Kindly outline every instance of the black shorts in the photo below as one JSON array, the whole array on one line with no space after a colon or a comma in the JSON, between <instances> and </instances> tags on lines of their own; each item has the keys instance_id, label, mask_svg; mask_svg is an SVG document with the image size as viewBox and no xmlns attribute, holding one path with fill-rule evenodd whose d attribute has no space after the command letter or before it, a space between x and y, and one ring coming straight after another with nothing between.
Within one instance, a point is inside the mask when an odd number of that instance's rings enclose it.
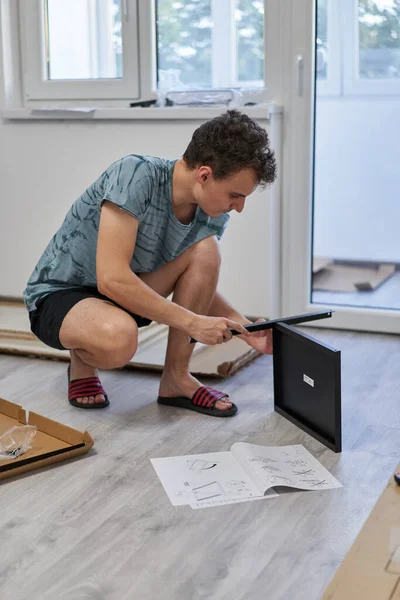
<instances>
[{"instance_id":1,"label":"black shorts","mask_svg":"<svg viewBox=\"0 0 400 600\"><path fill-rule=\"evenodd\" d=\"M130 312L99 292L95 287L79 287L62 290L51 293L45 296L38 301L36 305L36 309L29 313L29 317L31 325L31 331L45 344L56 349L62 350L66 349L61 344L59 338L59 334L63 320L72 307L80 301L86 298L98 298L109 302L120 308L132 316L139 327L148 326L152 321L146 318L142 317Z\"/></svg>"}]
</instances>

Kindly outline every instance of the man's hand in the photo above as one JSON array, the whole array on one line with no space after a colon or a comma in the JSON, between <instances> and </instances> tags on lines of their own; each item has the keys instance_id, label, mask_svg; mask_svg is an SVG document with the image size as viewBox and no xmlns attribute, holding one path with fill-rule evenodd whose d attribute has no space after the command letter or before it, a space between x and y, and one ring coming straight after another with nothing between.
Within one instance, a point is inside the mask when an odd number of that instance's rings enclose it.
<instances>
[{"instance_id":1,"label":"man's hand","mask_svg":"<svg viewBox=\"0 0 400 600\"><path fill-rule=\"evenodd\" d=\"M194 339L201 343L210 345L219 344L228 341L232 338L232 334L229 330L229 327L239 332L247 341L250 337L250 333L240 324L224 317L213 317L198 315L192 322L187 332Z\"/></svg>"},{"instance_id":2,"label":"man's hand","mask_svg":"<svg viewBox=\"0 0 400 600\"><path fill-rule=\"evenodd\" d=\"M267 329L252 333L245 339L246 343L258 351L263 354L273 354L273 346L272 329ZM265 321L265 318L260 318L255 322L260 322Z\"/></svg>"}]
</instances>

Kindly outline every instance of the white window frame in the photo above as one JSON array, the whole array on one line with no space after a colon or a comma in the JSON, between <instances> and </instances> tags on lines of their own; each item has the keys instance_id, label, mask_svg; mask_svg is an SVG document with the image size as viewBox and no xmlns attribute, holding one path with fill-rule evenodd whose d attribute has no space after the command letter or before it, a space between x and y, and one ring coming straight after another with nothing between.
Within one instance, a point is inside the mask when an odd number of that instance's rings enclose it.
<instances>
[{"instance_id":1,"label":"white window frame","mask_svg":"<svg viewBox=\"0 0 400 600\"><path fill-rule=\"evenodd\" d=\"M211 7L211 13L214 26L212 32L212 88L219 88L233 87L238 88L262 88L265 84L263 80L249 81L243 82L238 79L237 66L237 27L235 15L237 0L212 0ZM265 38L265 26L264 28L264 40Z\"/></svg>"},{"instance_id":2,"label":"white window frame","mask_svg":"<svg viewBox=\"0 0 400 600\"><path fill-rule=\"evenodd\" d=\"M353 60L346 62L344 65L343 78L343 91L344 95L400 95L400 78L396 79L361 79L359 76L359 31L358 8L358 0L342 0L341 10L346 24L344 30L344 56L352 56Z\"/></svg>"},{"instance_id":3,"label":"white window frame","mask_svg":"<svg viewBox=\"0 0 400 600\"><path fill-rule=\"evenodd\" d=\"M20 37L20 49L22 73L22 102L24 106L35 108L43 105L62 106L77 106L95 101L96 106L126 106L128 100L149 100L157 97L156 4L155 0L121 0L123 11L122 29L123 43L123 79L88 79L48 80L46 69L44 35L44 0L16 0L18 8L18 21ZM212 88L257 88L261 93L257 99L258 103L265 99L264 80L247 82L237 81L237 35L235 15L236 0L212 0L212 14L215 26L213 27ZM94 2L97 0L82 0L82 2Z\"/></svg>"},{"instance_id":4,"label":"white window frame","mask_svg":"<svg viewBox=\"0 0 400 600\"><path fill-rule=\"evenodd\" d=\"M23 86L23 97L26 102L41 100L100 100L137 99L140 95L139 64L139 44L138 11L137 0L120 0L123 8L122 30L123 46L123 75L121 79L86 79L64 80L48 80L46 70L44 35L44 25L45 21L44 8L45 0L19 0L19 8L22 54Z\"/></svg>"},{"instance_id":5,"label":"white window frame","mask_svg":"<svg viewBox=\"0 0 400 600\"><path fill-rule=\"evenodd\" d=\"M212 84L213 88L224 88L232 85L232 83L236 78L236 37L234 13L236 0L212 0L211 7L211 14L213 23L212 34Z\"/></svg>"},{"instance_id":6,"label":"white window frame","mask_svg":"<svg viewBox=\"0 0 400 600\"><path fill-rule=\"evenodd\" d=\"M341 74L342 52L341 35L343 24L341 20L340 1L336 0L327 0L327 36L328 50L327 75L326 79L316 80L317 92L318 96L337 96L341 94Z\"/></svg>"},{"instance_id":7,"label":"white window frame","mask_svg":"<svg viewBox=\"0 0 400 600\"><path fill-rule=\"evenodd\" d=\"M379 96L400 95L400 79L360 79L359 74L359 37L358 0L328 0L328 23L327 28L329 53L328 58L328 74L326 80L317 80L317 93L319 97L332 96ZM352 60L346 60L350 56Z\"/></svg>"}]
</instances>

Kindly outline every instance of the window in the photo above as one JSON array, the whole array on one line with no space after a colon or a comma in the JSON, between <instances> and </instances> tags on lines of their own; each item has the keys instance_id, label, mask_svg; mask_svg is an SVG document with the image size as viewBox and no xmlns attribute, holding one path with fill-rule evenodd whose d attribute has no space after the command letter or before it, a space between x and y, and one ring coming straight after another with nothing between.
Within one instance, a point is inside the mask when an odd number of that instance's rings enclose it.
<instances>
[{"instance_id":1,"label":"window","mask_svg":"<svg viewBox=\"0 0 400 600\"><path fill-rule=\"evenodd\" d=\"M400 79L400 3L393 0L376 0L372 2L360 0L358 7L358 46L359 50L358 65L358 74L360 79Z\"/></svg>"},{"instance_id":2,"label":"window","mask_svg":"<svg viewBox=\"0 0 400 600\"><path fill-rule=\"evenodd\" d=\"M103 99L128 100L154 97L157 86L164 88L262 88L264 84L264 0L20 0L21 33L23 42L24 88L26 100L78 100Z\"/></svg>"},{"instance_id":3,"label":"window","mask_svg":"<svg viewBox=\"0 0 400 600\"><path fill-rule=\"evenodd\" d=\"M318 95L377 95L400 94L400 0L317 0L316 72L317 78Z\"/></svg>"},{"instance_id":4,"label":"window","mask_svg":"<svg viewBox=\"0 0 400 600\"><path fill-rule=\"evenodd\" d=\"M327 0L318 0L317 9L316 59L316 66L317 88L319 95L336 95L340 94L340 43L341 38L340 29L340 12L337 8L337 1Z\"/></svg>"},{"instance_id":5,"label":"window","mask_svg":"<svg viewBox=\"0 0 400 600\"><path fill-rule=\"evenodd\" d=\"M139 86L137 0L20 0L20 10L22 41L22 56L24 68L24 91L26 100L76 99L134 99L139 97Z\"/></svg>"},{"instance_id":6,"label":"window","mask_svg":"<svg viewBox=\"0 0 400 600\"><path fill-rule=\"evenodd\" d=\"M400 3L396 0L350 0L347 5L347 18L352 17L354 26L348 30L345 46L345 52L355 58L347 65L347 69L344 75L344 94L368 94L375 95L400 94Z\"/></svg>"},{"instance_id":7,"label":"window","mask_svg":"<svg viewBox=\"0 0 400 600\"><path fill-rule=\"evenodd\" d=\"M317 25L316 48L316 75L318 80L322 81L326 81L327 77L328 45L328 34L327 30L328 26L328 13L327 15L328 4L328 0L319 0L317 10Z\"/></svg>"},{"instance_id":8,"label":"window","mask_svg":"<svg viewBox=\"0 0 400 600\"><path fill-rule=\"evenodd\" d=\"M262 87L264 83L264 0L156 0L158 81L162 84L167 77L167 84L189 86L195 88L240 87Z\"/></svg>"},{"instance_id":9,"label":"window","mask_svg":"<svg viewBox=\"0 0 400 600\"><path fill-rule=\"evenodd\" d=\"M46 77L49 80L88 79L121 79L123 74L122 53L122 8L120 0L110 0L98 2L83 2L79 0L70 0L66 3L62 3L58 0L46 0L44 7L45 35ZM71 44L71 30L74 30L73 44Z\"/></svg>"}]
</instances>

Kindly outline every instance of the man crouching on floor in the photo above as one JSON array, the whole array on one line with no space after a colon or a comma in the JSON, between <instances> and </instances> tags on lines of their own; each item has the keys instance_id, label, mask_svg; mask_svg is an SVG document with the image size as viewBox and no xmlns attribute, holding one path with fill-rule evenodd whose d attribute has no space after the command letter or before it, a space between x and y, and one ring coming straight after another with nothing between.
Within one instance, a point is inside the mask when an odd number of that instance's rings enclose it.
<instances>
[{"instance_id":1,"label":"man crouching on floor","mask_svg":"<svg viewBox=\"0 0 400 600\"><path fill-rule=\"evenodd\" d=\"M76 200L37 264L24 292L24 299L29 313L32 331L42 341L53 348L70 350L71 361L68 369L69 403L78 408L104 408L110 403L98 377L97 369L114 369L127 364L136 352L138 341L138 328L155 321L170 326L165 364L160 381L158 403L181 407L218 417L233 416L238 410L226 394L203 385L189 373L189 362L194 346L189 343L189 336L204 344L219 344L232 338L229 328L238 331L245 342L262 353L271 353L271 331L250 334L242 326L251 322L230 305L217 290L220 262L218 243L228 222L230 211L242 212L247 198L258 186L271 184L276 176L276 162L266 131L246 115L233 109L205 123L195 131L182 159L173 160L132 154L117 160ZM172 302L166 298L173 292Z\"/></svg>"}]
</instances>

